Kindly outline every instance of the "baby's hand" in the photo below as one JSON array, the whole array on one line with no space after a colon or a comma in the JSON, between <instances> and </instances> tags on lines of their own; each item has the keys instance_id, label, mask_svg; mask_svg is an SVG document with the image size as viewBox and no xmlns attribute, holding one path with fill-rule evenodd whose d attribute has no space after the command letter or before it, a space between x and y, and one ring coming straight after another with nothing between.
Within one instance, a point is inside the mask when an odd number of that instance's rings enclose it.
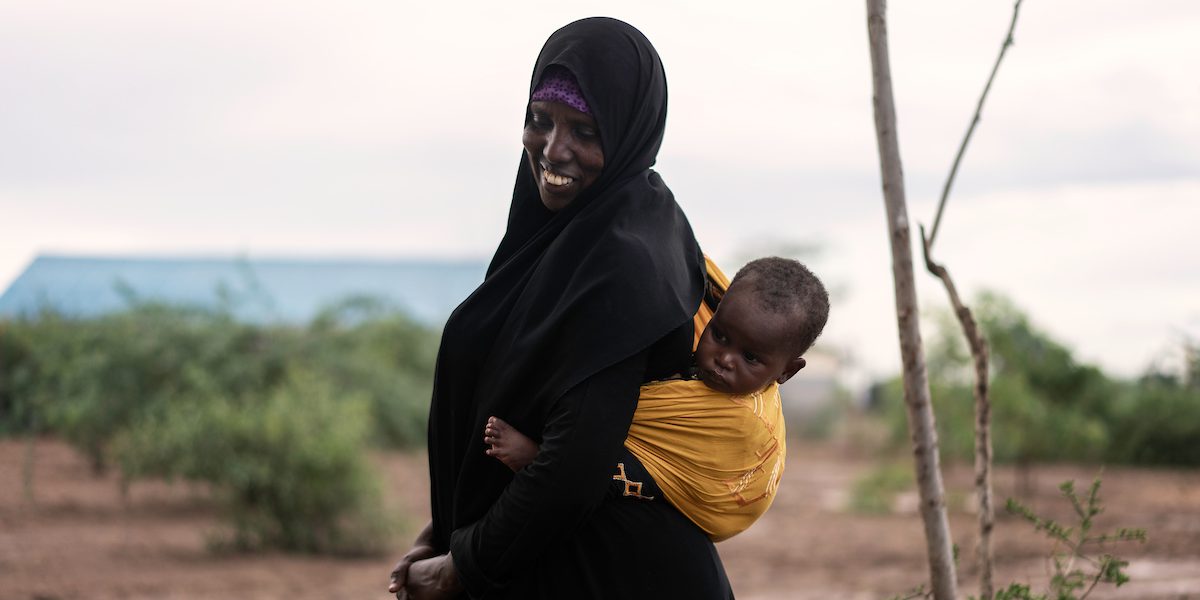
<instances>
[{"instance_id":1,"label":"baby's hand","mask_svg":"<svg viewBox=\"0 0 1200 600\"><path fill-rule=\"evenodd\" d=\"M498 459L515 472L532 463L538 452L538 446L528 437L521 433L504 421L493 416L488 419L484 432L484 442L490 446L484 453Z\"/></svg>"}]
</instances>

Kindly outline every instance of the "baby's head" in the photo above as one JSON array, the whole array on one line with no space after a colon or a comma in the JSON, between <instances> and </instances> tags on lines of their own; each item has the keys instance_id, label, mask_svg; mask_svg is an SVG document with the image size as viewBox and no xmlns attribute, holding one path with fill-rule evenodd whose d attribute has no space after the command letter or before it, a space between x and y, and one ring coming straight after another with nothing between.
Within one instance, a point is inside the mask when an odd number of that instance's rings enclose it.
<instances>
[{"instance_id":1,"label":"baby's head","mask_svg":"<svg viewBox=\"0 0 1200 600\"><path fill-rule=\"evenodd\" d=\"M713 390L733 394L747 394L761 389L772 381L784 382L806 365L802 356L820 334L828 318L829 306L828 294L820 280L798 261L776 257L769 257L751 261L737 273L702 335L695 354L700 379Z\"/></svg>"}]
</instances>

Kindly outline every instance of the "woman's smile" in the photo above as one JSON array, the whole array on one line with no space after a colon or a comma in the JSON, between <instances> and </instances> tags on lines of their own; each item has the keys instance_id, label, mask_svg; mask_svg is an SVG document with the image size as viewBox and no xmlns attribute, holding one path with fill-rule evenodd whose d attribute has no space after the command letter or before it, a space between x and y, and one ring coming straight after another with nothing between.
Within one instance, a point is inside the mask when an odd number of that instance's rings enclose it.
<instances>
[{"instance_id":1,"label":"woman's smile","mask_svg":"<svg viewBox=\"0 0 1200 600\"><path fill-rule=\"evenodd\" d=\"M542 168L542 177L546 184L557 187L564 187L569 185L574 182L574 178L562 175L556 174L552 172L544 166Z\"/></svg>"}]
</instances>

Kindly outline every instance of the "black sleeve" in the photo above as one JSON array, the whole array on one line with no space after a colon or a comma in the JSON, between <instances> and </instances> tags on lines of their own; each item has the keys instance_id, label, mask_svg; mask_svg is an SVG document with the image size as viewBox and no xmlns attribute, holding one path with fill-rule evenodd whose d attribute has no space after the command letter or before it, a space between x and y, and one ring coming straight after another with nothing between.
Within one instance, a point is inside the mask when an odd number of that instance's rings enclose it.
<instances>
[{"instance_id":1,"label":"black sleeve","mask_svg":"<svg viewBox=\"0 0 1200 600\"><path fill-rule=\"evenodd\" d=\"M693 321L689 320L659 340L650 350L647 356L646 368L643 382L654 380L661 380L673 375L684 373L688 370L692 362L692 355L691 351L694 338L694 328Z\"/></svg>"},{"instance_id":2,"label":"black sleeve","mask_svg":"<svg viewBox=\"0 0 1200 600\"><path fill-rule=\"evenodd\" d=\"M594 375L561 397L548 418L538 454L534 462L515 474L514 478L484 517L472 524L456 530L451 535L450 550L461 580L473 598L483 598L503 589L515 573L528 571L537 562L542 550L569 535L603 500L632 419L650 351L646 350Z\"/></svg>"}]
</instances>

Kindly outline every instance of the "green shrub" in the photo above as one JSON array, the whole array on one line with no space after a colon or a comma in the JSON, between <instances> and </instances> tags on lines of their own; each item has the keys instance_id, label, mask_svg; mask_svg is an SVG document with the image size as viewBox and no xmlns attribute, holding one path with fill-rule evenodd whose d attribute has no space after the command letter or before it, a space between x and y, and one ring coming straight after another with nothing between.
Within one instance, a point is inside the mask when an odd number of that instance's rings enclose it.
<instances>
[{"instance_id":1,"label":"green shrub","mask_svg":"<svg viewBox=\"0 0 1200 600\"><path fill-rule=\"evenodd\" d=\"M1073 510L1073 521L1070 525L1037 515L1029 508L1013 498L1007 499L1006 512L1020 517L1055 542L1047 559L1050 579L1046 593L1035 593L1029 584L1012 583L995 591L992 600L1086 600L1099 584L1110 584L1117 589L1131 580L1125 569L1130 563L1111 553L1113 544L1124 542L1147 542L1146 530L1138 528L1120 528L1107 533L1093 533L1094 518L1105 510L1099 496L1101 481L1098 475L1084 497L1075 492L1074 481L1069 480L1059 485L1060 491ZM904 594L892 596L890 600L931 600L934 594L924 583ZM970 595L967 600L979 600L977 596ZM958 561L957 545L954 559Z\"/></svg>"},{"instance_id":2,"label":"green shrub","mask_svg":"<svg viewBox=\"0 0 1200 600\"><path fill-rule=\"evenodd\" d=\"M1145 380L1129 390L1127 397L1115 411L1113 441L1107 458L1115 462L1185 466L1200 466L1200 390L1166 381Z\"/></svg>"},{"instance_id":3,"label":"green shrub","mask_svg":"<svg viewBox=\"0 0 1200 600\"><path fill-rule=\"evenodd\" d=\"M438 340L436 333L386 309L370 299L352 298L321 312L305 331L302 347L294 362L303 368L324 374L340 389L362 394L369 399L377 442L394 447L410 447L424 440Z\"/></svg>"},{"instance_id":4,"label":"green shrub","mask_svg":"<svg viewBox=\"0 0 1200 600\"><path fill-rule=\"evenodd\" d=\"M1094 367L1077 363L1068 349L1040 331L1010 302L994 294L985 294L975 301L974 309L991 347L990 394L992 405L992 439L995 459L1000 462L1070 460L1153 464L1200 465L1200 451L1194 441L1200 438L1200 385L1191 385L1188 377L1148 376L1135 383L1110 379ZM931 393L935 410L940 448L944 457L970 461L974 451L974 401L972 390L974 373L958 325L951 315L941 314L930 338L928 357ZM908 432L901 383L898 377L881 386L880 395L896 445L907 442Z\"/></svg>"},{"instance_id":5,"label":"green shrub","mask_svg":"<svg viewBox=\"0 0 1200 600\"><path fill-rule=\"evenodd\" d=\"M37 413L33 405L34 399L34 384L38 379L38 367L29 341L28 328L21 323L0 321L0 435L26 431L37 427L34 420Z\"/></svg>"},{"instance_id":6,"label":"green shrub","mask_svg":"<svg viewBox=\"0 0 1200 600\"><path fill-rule=\"evenodd\" d=\"M129 310L92 319L67 319L49 313L33 319L0 323L0 433L25 431L36 423L61 436L85 453L98 469L104 466L110 441L146 411L184 396L218 396L267 395L278 386L287 371L304 371L322 376L341 394L364 396L369 400L373 441L395 447L413 446L423 442L437 346L437 334L373 302L357 298L323 312L306 328L238 323L229 313L145 303L132 306Z\"/></svg>"},{"instance_id":7,"label":"green shrub","mask_svg":"<svg viewBox=\"0 0 1200 600\"><path fill-rule=\"evenodd\" d=\"M1098 475L1083 498L1075 490L1073 481L1067 481L1058 486L1063 496L1070 504L1077 518L1076 522L1069 525L1038 515L1015 499L1009 498L1006 504L1006 511L1022 518L1053 541L1054 547L1048 561L1053 568L1048 593L1039 595L1032 593L1027 585L1014 584L997 594L998 599L1009 598L1013 600L1083 600L1101 583L1120 587L1131 580L1124 570L1130 563L1110 553L1112 544L1123 542L1147 542L1147 532L1142 528L1122 528L1106 533L1093 533L1094 518L1104 510L1099 497L1101 481Z\"/></svg>"},{"instance_id":8,"label":"green shrub","mask_svg":"<svg viewBox=\"0 0 1200 600\"><path fill-rule=\"evenodd\" d=\"M237 548L273 547L309 552L358 553L380 551L389 531L381 509L378 481L364 458L369 430L369 404L362 396L338 397L329 382L305 373L294 373L267 398L216 398L190 399L149 413L117 441L116 456L125 476L132 480L151 477L174 478L210 483L232 525L230 542Z\"/></svg>"},{"instance_id":9,"label":"green shrub","mask_svg":"<svg viewBox=\"0 0 1200 600\"><path fill-rule=\"evenodd\" d=\"M98 471L115 457L127 481L153 477L183 478L212 484L232 525L232 544L242 547L269 546L319 552L362 552L380 543L377 485L374 474L360 464L369 445L414 446L423 442L438 340L436 333L371 300L353 299L326 310L305 327L237 322L227 309L213 311L141 302L122 312L89 319L70 319L49 313L18 321L0 321L0 434L46 431L62 437L87 456Z\"/></svg>"},{"instance_id":10,"label":"green shrub","mask_svg":"<svg viewBox=\"0 0 1200 600\"><path fill-rule=\"evenodd\" d=\"M58 433L86 454L97 468L103 467L109 441L148 407L182 394L218 390L233 394L269 387L282 371L282 363L260 360L261 353L248 351L264 334L252 327L236 323L221 314L148 304L96 319L74 320L47 314L36 319L5 324L25 348L20 361L0 363L3 378L20 386L5 427L12 432L42 422L48 430Z\"/></svg>"}]
</instances>

